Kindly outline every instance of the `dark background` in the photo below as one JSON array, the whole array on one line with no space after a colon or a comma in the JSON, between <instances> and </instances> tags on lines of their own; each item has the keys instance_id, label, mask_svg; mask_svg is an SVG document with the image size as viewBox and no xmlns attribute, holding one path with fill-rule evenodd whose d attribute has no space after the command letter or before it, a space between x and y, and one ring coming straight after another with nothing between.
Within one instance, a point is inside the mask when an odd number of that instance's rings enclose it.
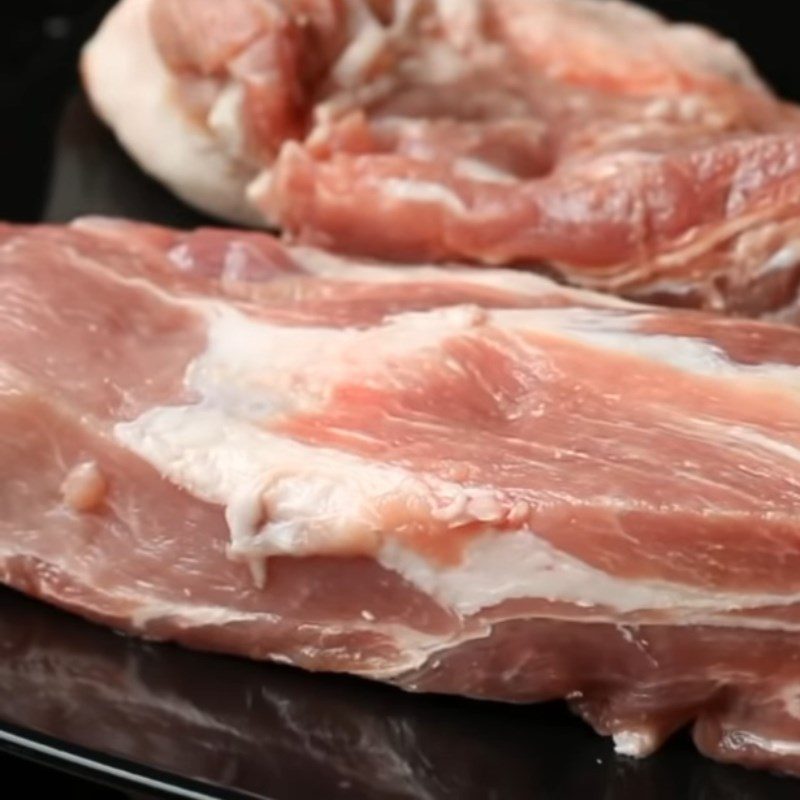
<instances>
[{"instance_id":1,"label":"dark background","mask_svg":"<svg viewBox=\"0 0 800 800\"><path fill-rule=\"evenodd\" d=\"M0 0L0 220L35 221L41 217L51 170L53 135L66 99L76 90L75 58L80 44L92 31L113 1L105 0ZM800 71L797 27L791 18L794 3L782 2L739 3L722 0L665 0L643 3L675 19L706 23L739 42L771 84L785 97L800 100ZM0 769L3 775L3 798L47 796L48 787L62 797L80 797L86 800L110 800L124 797L121 793L100 787L91 787L78 779L54 773L11 755L0 753Z\"/></svg>"}]
</instances>

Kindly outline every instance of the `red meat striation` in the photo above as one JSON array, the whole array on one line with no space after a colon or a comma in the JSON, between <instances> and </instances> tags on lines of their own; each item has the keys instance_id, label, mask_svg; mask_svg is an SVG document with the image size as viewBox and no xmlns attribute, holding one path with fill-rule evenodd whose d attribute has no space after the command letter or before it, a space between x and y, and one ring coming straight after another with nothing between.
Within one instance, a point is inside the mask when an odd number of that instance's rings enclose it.
<instances>
[{"instance_id":1,"label":"red meat striation","mask_svg":"<svg viewBox=\"0 0 800 800\"><path fill-rule=\"evenodd\" d=\"M601 733L614 735L621 752L646 755L679 726L692 722L698 747L715 758L800 773L800 525L800 404L797 380L800 332L790 327L638 306L514 271L423 268L399 270L282 244L264 234L202 230L189 233L97 218L62 227L2 227L0 234L0 575L8 585L131 633L197 647L387 680L407 688L523 702L563 697Z\"/></svg>"},{"instance_id":2,"label":"red meat striation","mask_svg":"<svg viewBox=\"0 0 800 800\"><path fill-rule=\"evenodd\" d=\"M347 253L401 261L456 261L539 269L574 284L651 302L794 320L800 270L800 114L769 91L734 45L697 26L668 24L656 15L626 3L588 0L281 0L123 0L85 52L84 75L95 105L142 164L192 202L244 222L257 218L282 228L291 239ZM129 76L143 75L135 93L130 93Z\"/></svg>"}]
</instances>

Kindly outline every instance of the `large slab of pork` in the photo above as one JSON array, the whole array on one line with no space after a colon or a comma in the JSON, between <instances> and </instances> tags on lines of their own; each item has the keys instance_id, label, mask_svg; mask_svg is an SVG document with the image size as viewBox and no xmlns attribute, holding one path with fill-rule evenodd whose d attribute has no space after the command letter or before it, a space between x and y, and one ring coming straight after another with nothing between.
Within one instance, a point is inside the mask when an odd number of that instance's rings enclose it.
<instances>
[{"instance_id":1,"label":"large slab of pork","mask_svg":"<svg viewBox=\"0 0 800 800\"><path fill-rule=\"evenodd\" d=\"M87 47L83 58L84 81L95 106L136 160L192 204L241 223L278 225L296 240L343 252L399 260L454 260L535 267L576 285L657 303L722 310L741 315L796 318L800 266L800 113L771 94L736 47L706 30L691 25L671 25L650 12L625 3L572 0L122 0Z\"/></svg>"},{"instance_id":2,"label":"large slab of pork","mask_svg":"<svg viewBox=\"0 0 800 800\"><path fill-rule=\"evenodd\" d=\"M267 234L204 230L188 233L120 221L85 219L67 227L1 227L0 253L0 578L10 586L133 634L321 670L343 671L417 689L520 702L565 697L599 732L614 735L619 752L643 756L688 722L700 749L717 758L800 772L800 329L643 306L566 288L527 273L489 269L389 268L281 245Z\"/></svg>"}]
</instances>

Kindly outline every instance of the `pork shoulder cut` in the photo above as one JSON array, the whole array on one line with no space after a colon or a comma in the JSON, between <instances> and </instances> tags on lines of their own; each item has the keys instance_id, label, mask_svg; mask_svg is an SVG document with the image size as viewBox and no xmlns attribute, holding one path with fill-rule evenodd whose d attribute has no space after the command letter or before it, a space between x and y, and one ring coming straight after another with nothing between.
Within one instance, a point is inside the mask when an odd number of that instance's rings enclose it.
<instances>
[{"instance_id":1,"label":"pork shoulder cut","mask_svg":"<svg viewBox=\"0 0 800 800\"><path fill-rule=\"evenodd\" d=\"M188 232L108 219L82 219L69 226L0 226L0 579L10 586L131 634L320 670L348 672L418 690L524 702L563 697L624 754L647 755L678 727L693 722L697 746L717 759L800 772L800 329L640 305L561 286L525 272L416 266L401 270L280 243L267 234L206 229Z\"/></svg>"}]
</instances>

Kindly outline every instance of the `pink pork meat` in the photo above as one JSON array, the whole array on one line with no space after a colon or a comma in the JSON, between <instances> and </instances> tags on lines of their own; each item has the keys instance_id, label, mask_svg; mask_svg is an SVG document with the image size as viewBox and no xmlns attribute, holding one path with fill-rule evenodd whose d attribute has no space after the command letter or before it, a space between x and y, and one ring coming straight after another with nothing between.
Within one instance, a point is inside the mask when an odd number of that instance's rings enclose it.
<instances>
[{"instance_id":1,"label":"pink pork meat","mask_svg":"<svg viewBox=\"0 0 800 800\"><path fill-rule=\"evenodd\" d=\"M489 269L390 268L281 244L266 234L203 230L187 233L122 221L87 219L68 225L0 228L0 579L13 587L132 634L321 670L349 672L419 690L523 702L563 697L622 753L645 756L677 728L692 722L697 746L715 758L800 773L800 330L770 324L645 307L564 287L526 273Z\"/></svg>"},{"instance_id":2,"label":"pink pork meat","mask_svg":"<svg viewBox=\"0 0 800 800\"><path fill-rule=\"evenodd\" d=\"M92 103L137 160L189 202L238 222L280 226L292 239L347 253L404 261L451 260L532 267L574 284L652 302L795 320L800 272L800 116L797 108L776 98L733 44L698 26L669 24L649 11L625 3L578 0L122 0L84 51L83 74Z\"/></svg>"}]
</instances>

